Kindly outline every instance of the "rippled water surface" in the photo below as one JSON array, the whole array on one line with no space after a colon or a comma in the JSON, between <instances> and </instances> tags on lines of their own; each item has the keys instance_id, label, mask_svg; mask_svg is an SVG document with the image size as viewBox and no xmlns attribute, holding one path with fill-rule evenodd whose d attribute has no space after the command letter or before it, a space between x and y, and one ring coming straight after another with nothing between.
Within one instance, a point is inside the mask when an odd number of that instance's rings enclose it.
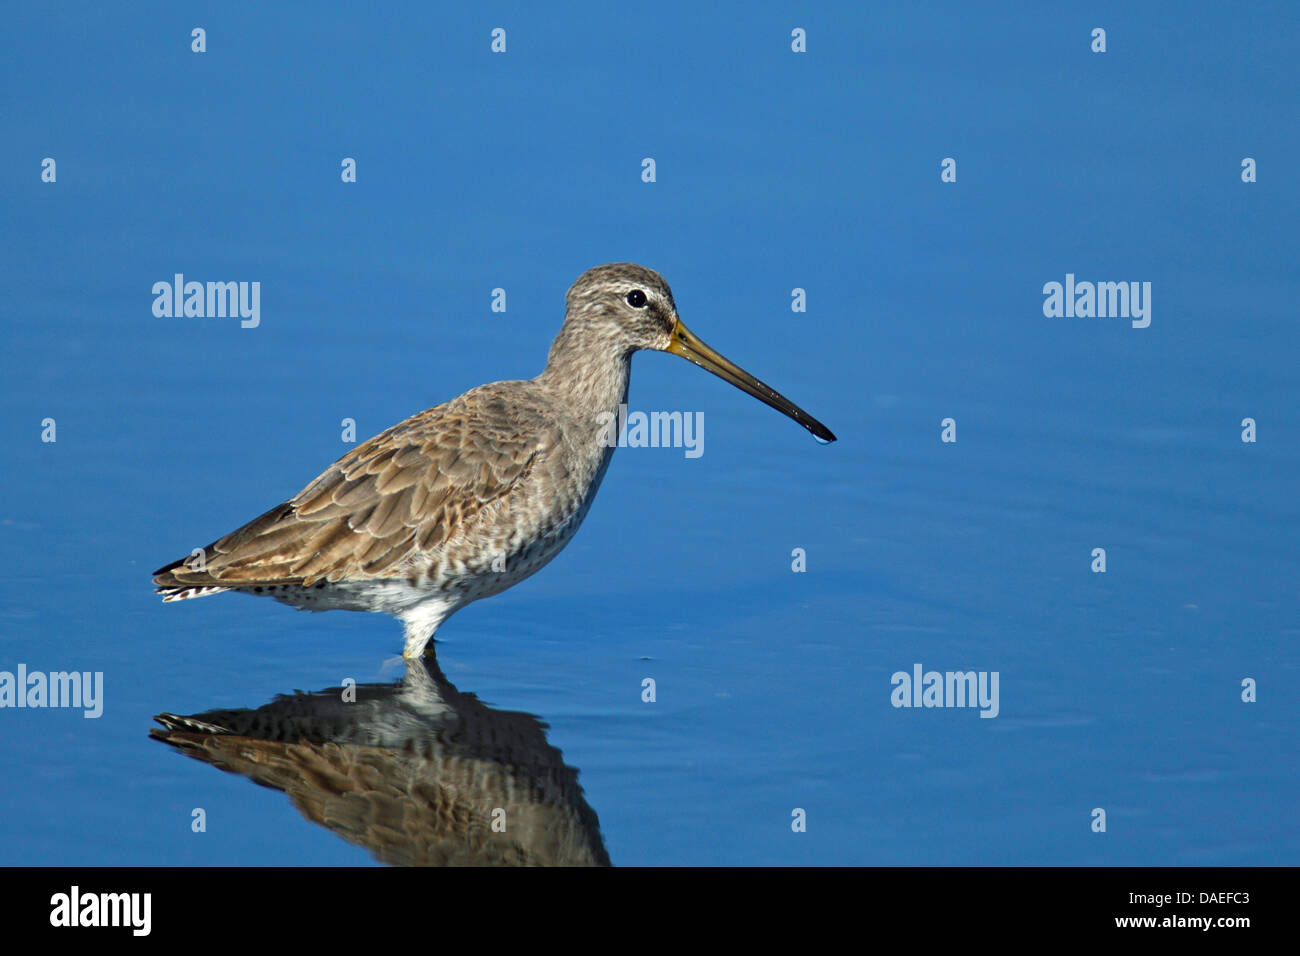
<instances>
[{"instance_id":1,"label":"rippled water surface","mask_svg":"<svg viewBox=\"0 0 1300 956\"><path fill-rule=\"evenodd\" d=\"M1285 8L1170 13L853 9L796 24L780 4L732 15L669 5L655 19L594 4L584 15L520 4L503 13L509 52L489 53L491 21L466 11L356 17L355 11L203 13L209 52L189 52L193 14L147 3L124 15L90 7L12 13L4 40L3 314L0 670L102 672L104 712L0 707L0 864L337 864L489 862L656 864L1295 864L1300 613L1296 192L1286 164L1295 153L1296 20ZM631 408L704 414L703 455L675 448L622 448L578 537L548 568L510 591L462 610L440 629L436 665L404 668L399 624L379 615L304 612L236 594L163 606L148 575L285 499L345 451L343 419L363 438L481 382L536 375L561 320L564 289L586 267L635 260L664 273L692 330L828 423L840 440L824 448L789 420L676 357L642 353L633 361ZM151 286L173 277L261 282L261 321L154 317ZM1151 282L1152 322L1043 316L1044 283L1082 280ZM998 709L892 707L892 674L922 670L997 672ZM1109 53L1087 51L1094 18L1109 27ZM809 29L808 54L788 51L795 25ZM339 182L342 157L358 160L358 182ZM1243 156L1258 159L1259 182L1240 181ZM942 158L957 158L958 182L939 182ZM39 181L45 156L57 159L57 183ZM641 182L642 158L657 159L657 182ZM806 289L807 312L791 312L792 289ZM490 827L504 809L509 841Z\"/></svg>"}]
</instances>

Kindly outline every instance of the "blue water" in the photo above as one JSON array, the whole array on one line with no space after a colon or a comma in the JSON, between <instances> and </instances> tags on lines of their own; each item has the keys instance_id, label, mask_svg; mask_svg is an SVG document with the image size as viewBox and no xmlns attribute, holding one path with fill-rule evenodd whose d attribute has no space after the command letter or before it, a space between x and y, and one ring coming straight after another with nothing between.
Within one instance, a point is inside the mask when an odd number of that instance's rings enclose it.
<instances>
[{"instance_id":1,"label":"blue water","mask_svg":"<svg viewBox=\"0 0 1300 956\"><path fill-rule=\"evenodd\" d=\"M356 681L383 712L287 753L390 757L412 738L496 777L577 781L552 798L614 864L1295 864L1300 610L1300 436L1295 99L1300 21L1290 4L1009 6L877 4L794 12L786 5L498 5L490 15L467 10L184 10L160 2L111 11L92 4L11 9L0 44L3 333L0 385L0 670L103 672L103 716L72 709L0 709L0 864L376 864L372 849L306 817L288 795L149 739L154 715L249 709ZM355 419L358 440L484 381L534 376L561 321L564 289L587 267L624 259L659 269L694 332L828 423L840 440L823 448L794 423L676 357L644 353L633 361L632 408L704 413L704 450L620 449L585 525L569 548L535 578L453 617L438 633L443 683L402 699L401 627L382 615L310 614L234 594L163 606L148 574L289 497L344 451L341 421ZM261 282L261 321L154 317L152 286L180 272L193 279ZM892 707L891 674L924 670L998 672L999 709ZM1151 282L1150 320L1045 317L1043 288L1077 280ZM490 753L472 742L502 725L529 742L525 756ZM192 27L207 28L207 53L190 52ZM507 28L507 53L488 50L494 26ZM807 29L808 53L790 52L793 27ZM340 182L342 158L357 159L357 183ZM957 159L957 183L939 181L944 157ZM1258 182L1241 182L1242 157L1257 160ZM1107 53L1089 51L1095 26L1107 29ZM642 158L655 157L657 182L641 182ZM806 289L807 312L791 312L792 289ZM57 182L41 182L43 158L56 159Z\"/></svg>"}]
</instances>

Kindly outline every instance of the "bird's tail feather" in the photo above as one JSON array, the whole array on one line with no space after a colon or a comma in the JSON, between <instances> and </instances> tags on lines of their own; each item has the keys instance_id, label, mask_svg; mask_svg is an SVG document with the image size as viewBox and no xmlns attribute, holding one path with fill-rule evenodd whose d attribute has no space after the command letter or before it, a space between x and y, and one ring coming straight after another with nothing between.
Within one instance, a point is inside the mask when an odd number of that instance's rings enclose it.
<instances>
[{"instance_id":1,"label":"bird's tail feather","mask_svg":"<svg viewBox=\"0 0 1300 956\"><path fill-rule=\"evenodd\" d=\"M226 586L180 586L178 587L160 587L156 589L156 593L161 595L164 603L186 600L222 592L229 590Z\"/></svg>"}]
</instances>

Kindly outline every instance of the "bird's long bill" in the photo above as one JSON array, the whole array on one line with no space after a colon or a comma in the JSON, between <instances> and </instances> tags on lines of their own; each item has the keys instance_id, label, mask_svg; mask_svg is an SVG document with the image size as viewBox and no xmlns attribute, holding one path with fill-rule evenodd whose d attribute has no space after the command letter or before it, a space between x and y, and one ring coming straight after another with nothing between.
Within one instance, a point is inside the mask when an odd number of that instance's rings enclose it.
<instances>
[{"instance_id":1,"label":"bird's long bill","mask_svg":"<svg viewBox=\"0 0 1300 956\"><path fill-rule=\"evenodd\" d=\"M833 442L837 438L826 426L776 391L721 355L697 337L679 319L675 324L667 351L686 359L741 389L773 408L783 413L807 429L822 442Z\"/></svg>"}]
</instances>

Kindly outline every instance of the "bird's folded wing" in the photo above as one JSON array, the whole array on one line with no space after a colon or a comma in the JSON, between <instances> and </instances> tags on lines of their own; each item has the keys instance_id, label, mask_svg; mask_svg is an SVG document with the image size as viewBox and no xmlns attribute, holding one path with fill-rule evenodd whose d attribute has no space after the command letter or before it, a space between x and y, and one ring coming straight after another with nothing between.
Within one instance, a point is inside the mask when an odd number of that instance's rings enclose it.
<instances>
[{"instance_id":1,"label":"bird's folded wing","mask_svg":"<svg viewBox=\"0 0 1300 956\"><path fill-rule=\"evenodd\" d=\"M155 571L154 583L162 589L186 585L249 586L263 584L311 585L323 581L385 578L404 573L404 562L414 554L435 550L470 529L482 511L503 500L529 472L537 455L547 449L551 435L519 427L518 413L487 386L419 414L369 440L335 462L297 495L205 548L202 563L195 555Z\"/></svg>"}]
</instances>

